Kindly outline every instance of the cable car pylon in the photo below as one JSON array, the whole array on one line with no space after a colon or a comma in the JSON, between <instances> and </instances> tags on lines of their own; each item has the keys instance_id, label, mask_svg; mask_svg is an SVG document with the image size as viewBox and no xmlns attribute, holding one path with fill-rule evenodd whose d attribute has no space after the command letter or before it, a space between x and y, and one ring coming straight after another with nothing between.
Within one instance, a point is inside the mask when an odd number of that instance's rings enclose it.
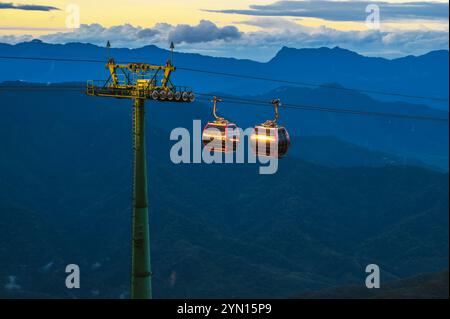
<instances>
[{"instance_id":1,"label":"cable car pylon","mask_svg":"<svg viewBox=\"0 0 450 319\"><path fill-rule=\"evenodd\" d=\"M132 225L132 269L131 298L136 299L152 299L150 251L149 226L148 201L147 172L146 157L145 120L145 100L137 97L133 102L133 142L134 146L133 173L133 202Z\"/></svg>"},{"instance_id":2,"label":"cable car pylon","mask_svg":"<svg viewBox=\"0 0 450 319\"><path fill-rule=\"evenodd\" d=\"M86 90L86 94L91 96L110 97L133 100L132 124L133 130L133 182L132 225L132 262L131 285L131 299L152 299L152 275L150 257L148 198L145 125L145 100L149 99L164 102L174 102L187 103L195 101L195 95L189 88L174 86L170 80L170 74L176 70L171 60L167 61L166 65L162 66L140 63L116 64L113 58L109 58L106 68L111 72L107 81L88 81ZM110 46L108 41L108 52Z\"/></svg>"}]
</instances>

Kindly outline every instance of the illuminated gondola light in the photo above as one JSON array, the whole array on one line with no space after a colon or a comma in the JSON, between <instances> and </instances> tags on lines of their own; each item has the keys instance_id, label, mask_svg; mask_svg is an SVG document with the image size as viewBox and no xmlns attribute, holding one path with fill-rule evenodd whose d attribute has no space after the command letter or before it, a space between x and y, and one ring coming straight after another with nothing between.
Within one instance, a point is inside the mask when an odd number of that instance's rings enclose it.
<instances>
[{"instance_id":1,"label":"illuminated gondola light","mask_svg":"<svg viewBox=\"0 0 450 319\"><path fill-rule=\"evenodd\" d=\"M231 123L225 119L217 115L217 102L223 101L214 96L213 103L213 114L216 120L212 122L208 122L203 131L202 137L202 141L206 150L213 152L217 152L228 153L235 152L240 142L240 134L237 126L233 123Z\"/></svg>"},{"instance_id":2,"label":"illuminated gondola light","mask_svg":"<svg viewBox=\"0 0 450 319\"><path fill-rule=\"evenodd\" d=\"M254 155L275 158L283 158L287 153L291 142L289 134L285 127L279 126L277 123L279 117L278 110L280 103L280 99L271 101L275 108L275 119L267 121L264 124L256 125L250 138L250 142Z\"/></svg>"},{"instance_id":3,"label":"illuminated gondola light","mask_svg":"<svg viewBox=\"0 0 450 319\"><path fill-rule=\"evenodd\" d=\"M257 134L253 134L251 137L252 140L265 141L276 141L276 138L272 136L269 136Z\"/></svg>"}]
</instances>

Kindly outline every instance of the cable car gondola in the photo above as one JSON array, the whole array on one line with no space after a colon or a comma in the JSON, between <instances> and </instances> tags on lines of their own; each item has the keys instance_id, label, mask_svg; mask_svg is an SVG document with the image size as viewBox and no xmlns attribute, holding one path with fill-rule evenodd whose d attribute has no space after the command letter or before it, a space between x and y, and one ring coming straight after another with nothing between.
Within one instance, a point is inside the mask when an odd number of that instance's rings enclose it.
<instances>
[{"instance_id":1,"label":"cable car gondola","mask_svg":"<svg viewBox=\"0 0 450 319\"><path fill-rule=\"evenodd\" d=\"M290 137L285 127L278 126L277 122L279 117L278 109L280 105L280 99L271 101L275 108L275 119L266 121L265 123L255 126L254 130L251 136L251 146L255 155L260 156L282 158L287 154L290 144Z\"/></svg>"},{"instance_id":2,"label":"cable car gondola","mask_svg":"<svg viewBox=\"0 0 450 319\"><path fill-rule=\"evenodd\" d=\"M217 103L223 101L214 96L213 103L213 114L216 120L212 122L208 122L203 131L202 138L203 144L206 149L212 152L217 152L228 153L235 152L240 141L240 134L237 125L217 115Z\"/></svg>"}]
</instances>

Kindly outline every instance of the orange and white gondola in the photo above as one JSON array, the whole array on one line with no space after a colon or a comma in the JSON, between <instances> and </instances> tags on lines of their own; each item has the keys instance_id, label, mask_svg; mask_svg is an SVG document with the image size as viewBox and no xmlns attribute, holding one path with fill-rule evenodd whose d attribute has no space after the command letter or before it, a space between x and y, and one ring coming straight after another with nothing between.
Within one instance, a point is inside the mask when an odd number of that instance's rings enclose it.
<instances>
[{"instance_id":1,"label":"orange and white gondola","mask_svg":"<svg viewBox=\"0 0 450 319\"><path fill-rule=\"evenodd\" d=\"M265 123L255 126L250 139L250 143L254 154L258 156L263 156L267 157L280 158L284 157L287 153L291 142L289 134L286 128L277 124L279 117L278 109L280 105L280 99L271 101L275 108L275 119L266 121Z\"/></svg>"},{"instance_id":2,"label":"orange and white gondola","mask_svg":"<svg viewBox=\"0 0 450 319\"><path fill-rule=\"evenodd\" d=\"M212 102L213 102L213 114L216 121L208 122L203 131L202 140L204 147L208 150L212 152L217 152L228 153L235 152L240 142L240 134L237 125L217 115L217 103L223 101L215 96Z\"/></svg>"}]
</instances>

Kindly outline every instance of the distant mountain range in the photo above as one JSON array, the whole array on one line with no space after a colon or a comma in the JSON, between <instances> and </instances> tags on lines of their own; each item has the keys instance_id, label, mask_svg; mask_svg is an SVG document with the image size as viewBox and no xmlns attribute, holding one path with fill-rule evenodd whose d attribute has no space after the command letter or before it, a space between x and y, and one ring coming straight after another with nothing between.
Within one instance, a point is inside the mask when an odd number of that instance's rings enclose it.
<instances>
[{"instance_id":1,"label":"distant mountain range","mask_svg":"<svg viewBox=\"0 0 450 319\"><path fill-rule=\"evenodd\" d=\"M405 159L411 158L421 161L430 165L448 169L448 159L449 129L448 122L435 122L372 116L365 116L313 111L295 110L288 108L281 108L279 123L285 125L293 136L332 136L344 141L366 148L392 154ZM419 115L440 118L448 118L448 112L436 110L423 105L412 104L401 102L381 102L358 92L331 89L330 86L313 89L293 87L281 87L261 95L251 96L247 98L265 101L275 98L280 98L286 105L315 106L329 108L410 115ZM231 107L225 104L222 108L223 113L244 127L248 127L263 121L273 116L273 110L269 107L260 107L244 105L235 105ZM301 142L298 149L301 153ZM334 84L337 88L341 86Z\"/></svg>"},{"instance_id":2,"label":"distant mountain range","mask_svg":"<svg viewBox=\"0 0 450 319\"><path fill-rule=\"evenodd\" d=\"M366 57L351 51L339 48L295 49L285 47L281 49L275 57L266 63L228 58L211 57L195 54L175 52L174 57L175 66L180 67L231 73L316 84L331 83L338 83L346 87L351 88L398 93L408 95L430 96L448 99L449 71L449 51L434 51L419 57L410 56L391 60L380 58ZM106 79L108 76L104 67L95 63L80 62L30 61L0 59L0 81L19 80L34 82L50 82L85 81L91 79ZM104 60L106 62L108 54L106 49L90 44L73 43L63 44L47 44L35 39L34 41L14 45L0 44L0 56L37 57ZM192 86L196 91L217 91L232 94L260 94L281 86L277 83L220 76L183 70L179 70L174 77L176 84ZM136 49L112 48L109 54L119 61L141 61L163 65L170 56L170 52L151 45ZM448 110L448 103L442 102L422 101L434 107ZM398 96L387 96L377 95L377 99L394 100L409 100Z\"/></svg>"},{"instance_id":3,"label":"distant mountain range","mask_svg":"<svg viewBox=\"0 0 450 319\"><path fill-rule=\"evenodd\" d=\"M371 91L390 91L407 95L432 96L448 98L449 71L448 67L449 51L436 51L417 57L410 56L393 60L365 57L354 52L339 48L301 49L283 48L274 58L266 63L244 60L203 56L198 54L175 53L174 59L176 66L232 73L309 83L318 83L319 87L288 86L284 83L261 81L220 76L183 70L177 71L174 80L175 84L186 84L194 88L196 92L214 93L220 96L235 96L268 101L274 98L281 98L283 103L318 106L328 108L357 110L448 118L448 103L394 96L385 96L353 91L347 88L365 88ZM286 124L292 136L331 136L358 146L393 155L403 162L411 160L442 169L448 170L448 123L442 123L349 115L286 109L282 109L280 123ZM51 82L84 82L89 79L108 79L107 71L102 63L19 60L0 59L0 81L20 80L44 83ZM0 56L35 57L92 60L106 60L108 54L106 49L90 44L71 43L54 45L36 41L12 45L0 44ZM236 105L232 107L222 106L220 111L246 129L272 116L270 108ZM147 46L139 49L128 49L112 48L110 54L118 61L146 61L154 63L164 63L170 55L169 51L153 46ZM165 112L155 107L155 112L161 115L155 125L165 129L187 125L196 113L187 114L182 108L177 108L177 112ZM210 111L202 105L201 119L206 120L210 118ZM91 100L87 103L103 104L108 101Z\"/></svg>"},{"instance_id":4,"label":"distant mountain range","mask_svg":"<svg viewBox=\"0 0 450 319\"><path fill-rule=\"evenodd\" d=\"M316 159L321 164L343 163L354 164L365 162L380 163L414 164L448 170L449 137L448 130L448 123L400 119L396 118L342 114L281 108L279 123L286 126L293 139L291 154L303 159ZM331 106L351 110L383 112L443 118L448 118L448 112L430 108L426 106L413 104L380 102L360 93L344 90L335 90L327 87L313 89L294 87L282 87L260 95L243 97L264 101L269 101L276 97L287 103L297 103L301 105L313 105L326 108ZM21 108L37 107L45 109L57 101L64 107L65 112L74 111L72 118L83 120L102 105L106 116L112 112L111 107L130 109L130 101L85 96L83 83L73 83L69 86L79 86L80 90L58 90L58 85L53 85L42 91L33 90L33 85L25 83L6 82L0 85L0 101L8 105L19 103L16 98L20 95ZM205 122L212 119L211 104L207 101L200 101L190 105L148 103L149 123L166 132L178 127L192 128L192 120L199 119ZM230 102L222 104L218 112L245 129L253 126L273 117L272 107L235 104ZM348 152L344 155L338 151L334 152L335 139L349 144ZM2 86L24 86L22 91L12 90L2 90ZM37 109L32 108L34 121L43 121ZM359 158L357 149L350 146L364 148L365 157ZM371 161L367 157L368 150L378 153ZM330 137L331 139L317 140L318 137ZM315 143L310 139L303 140L307 137L316 138ZM315 151L309 154L308 149ZM38 123L30 123L34 127ZM380 160L383 156L386 160Z\"/></svg>"}]
</instances>

